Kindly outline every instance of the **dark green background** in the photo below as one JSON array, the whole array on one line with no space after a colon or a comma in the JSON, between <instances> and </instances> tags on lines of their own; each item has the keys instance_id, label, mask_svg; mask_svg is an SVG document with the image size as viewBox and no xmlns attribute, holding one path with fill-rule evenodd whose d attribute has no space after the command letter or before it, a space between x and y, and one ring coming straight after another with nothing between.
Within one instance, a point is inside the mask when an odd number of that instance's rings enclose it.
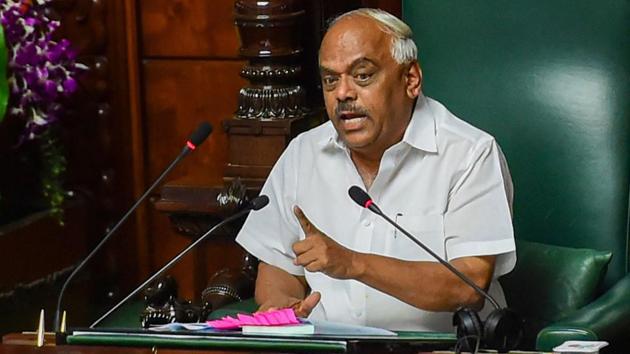
<instances>
[{"instance_id":1,"label":"dark green background","mask_svg":"<svg viewBox=\"0 0 630 354\"><path fill-rule=\"evenodd\" d=\"M628 213L630 170L630 127L629 98L630 30L629 2L625 0L606 0L501 1L411 0L403 2L403 19L412 26L419 49L419 56L424 75L424 93L445 104L454 114L495 135L507 158L515 186L515 230L518 238L560 245L614 251L604 285L606 289L628 271Z\"/></svg>"}]
</instances>

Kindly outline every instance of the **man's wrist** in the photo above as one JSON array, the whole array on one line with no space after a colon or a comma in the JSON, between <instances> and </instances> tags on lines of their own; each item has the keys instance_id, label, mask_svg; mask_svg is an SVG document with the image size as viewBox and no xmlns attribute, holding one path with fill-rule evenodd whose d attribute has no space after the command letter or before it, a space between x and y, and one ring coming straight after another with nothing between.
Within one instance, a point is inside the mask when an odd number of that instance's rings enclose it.
<instances>
[{"instance_id":1,"label":"man's wrist","mask_svg":"<svg viewBox=\"0 0 630 354\"><path fill-rule=\"evenodd\" d=\"M352 251L351 254L351 268L350 266L351 271L350 278L352 279L359 280L365 275L367 263L367 255L363 253Z\"/></svg>"}]
</instances>

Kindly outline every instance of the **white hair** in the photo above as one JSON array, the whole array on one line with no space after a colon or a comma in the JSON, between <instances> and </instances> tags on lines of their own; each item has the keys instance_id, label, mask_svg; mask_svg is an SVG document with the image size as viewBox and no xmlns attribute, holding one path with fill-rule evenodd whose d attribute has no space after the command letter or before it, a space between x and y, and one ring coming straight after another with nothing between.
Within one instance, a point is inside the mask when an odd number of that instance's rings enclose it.
<instances>
[{"instance_id":1,"label":"white hair","mask_svg":"<svg viewBox=\"0 0 630 354\"><path fill-rule=\"evenodd\" d=\"M361 8L340 15L332 20L329 25L329 28L342 19L353 16L363 16L371 18L375 20L383 31L392 37L392 41L390 49L390 53L395 61L400 64L407 64L417 60L417 47L412 38L413 33L410 27L400 19L389 13L380 9L368 8Z\"/></svg>"}]
</instances>

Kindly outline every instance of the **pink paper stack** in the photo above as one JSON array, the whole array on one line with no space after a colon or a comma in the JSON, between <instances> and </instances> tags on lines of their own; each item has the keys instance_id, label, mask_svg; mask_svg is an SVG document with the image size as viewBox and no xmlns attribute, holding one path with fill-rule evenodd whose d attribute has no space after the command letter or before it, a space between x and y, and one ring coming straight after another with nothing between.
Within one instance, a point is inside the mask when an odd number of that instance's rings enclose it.
<instances>
[{"instance_id":1,"label":"pink paper stack","mask_svg":"<svg viewBox=\"0 0 630 354\"><path fill-rule=\"evenodd\" d=\"M283 309L253 314L254 315L237 314L237 318L226 316L218 320L207 321L207 324L213 328L218 329L235 329L240 328L243 326L276 326L293 325L301 323L291 308Z\"/></svg>"}]
</instances>

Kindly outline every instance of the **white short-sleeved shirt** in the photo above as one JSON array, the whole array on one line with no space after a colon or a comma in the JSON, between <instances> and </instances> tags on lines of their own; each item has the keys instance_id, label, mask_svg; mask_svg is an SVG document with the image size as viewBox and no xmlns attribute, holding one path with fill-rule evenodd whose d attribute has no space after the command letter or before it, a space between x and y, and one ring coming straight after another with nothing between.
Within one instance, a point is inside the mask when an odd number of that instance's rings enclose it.
<instances>
[{"instance_id":1,"label":"white short-sleeved shirt","mask_svg":"<svg viewBox=\"0 0 630 354\"><path fill-rule=\"evenodd\" d=\"M270 198L269 206L250 214L236 240L250 253L266 263L279 267L294 275L304 275L312 290L322 292L321 302L310 315L314 318L400 330L452 331L452 313L421 310L355 280L337 280L318 272L310 272L292 263L295 256L291 245L305 237L293 212L293 206L298 205L317 228L343 246L355 251L382 255L405 260L435 261L431 256L372 212L357 205L348 197L348 188L353 185L364 186L346 148L330 121L300 135L293 140L275 165L261 192ZM376 178L368 192L381 209L435 252L448 260L467 256L498 255L490 292L501 305L506 303L496 278L510 271L516 260L510 208L511 181L500 150L493 137L456 117L437 101L420 96L402 141L385 150ZM489 313L494 308L487 302L481 315ZM423 275L418 274L418 282L422 285Z\"/></svg>"}]
</instances>

